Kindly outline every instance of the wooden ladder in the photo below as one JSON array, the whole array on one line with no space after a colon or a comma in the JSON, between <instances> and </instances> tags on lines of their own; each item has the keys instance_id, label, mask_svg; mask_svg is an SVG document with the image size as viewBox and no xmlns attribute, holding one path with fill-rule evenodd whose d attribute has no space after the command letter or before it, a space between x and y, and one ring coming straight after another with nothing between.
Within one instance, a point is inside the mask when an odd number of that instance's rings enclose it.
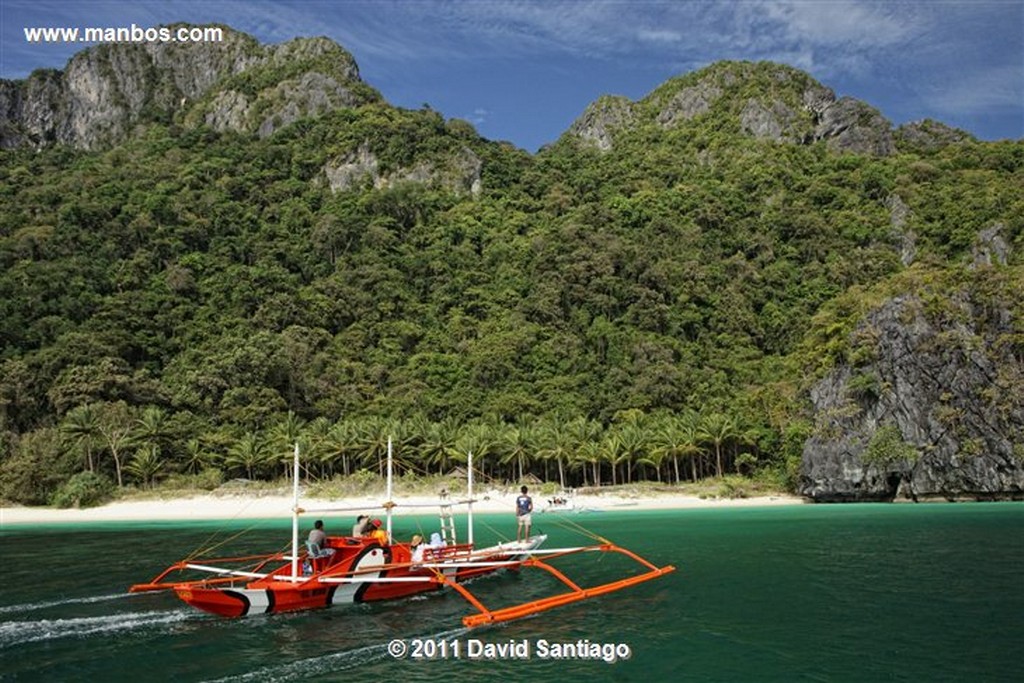
<instances>
[{"instance_id":1,"label":"wooden ladder","mask_svg":"<svg viewBox=\"0 0 1024 683\"><path fill-rule=\"evenodd\" d=\"M440 523L442 538L448 546L452 546L456 544L456 532L454 518L452 511L452 507L447 490L441 491Z\"/></svg>"}]
</instances>

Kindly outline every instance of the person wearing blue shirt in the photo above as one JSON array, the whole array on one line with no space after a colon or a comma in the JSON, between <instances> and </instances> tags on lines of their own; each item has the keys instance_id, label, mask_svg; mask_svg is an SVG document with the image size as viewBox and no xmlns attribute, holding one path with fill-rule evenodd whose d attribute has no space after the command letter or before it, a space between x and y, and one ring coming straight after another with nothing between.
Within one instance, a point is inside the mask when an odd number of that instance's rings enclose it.
<instances>
[{"instance_id":1,"label":"person wearing blue shirt","mask_svg":"<svg viewBox=\"0 0 1024 683\"><path fill-rule=\"evenodd\" d=\"M524 540L529 540L531 521L531 514L533 507L532 499L528 494L528 489L525 485L521 487L521 494L516 499L515 507L517 519L517 542ZM525 535L522 533L525 529Z\"/></svg>"}]
</instances>

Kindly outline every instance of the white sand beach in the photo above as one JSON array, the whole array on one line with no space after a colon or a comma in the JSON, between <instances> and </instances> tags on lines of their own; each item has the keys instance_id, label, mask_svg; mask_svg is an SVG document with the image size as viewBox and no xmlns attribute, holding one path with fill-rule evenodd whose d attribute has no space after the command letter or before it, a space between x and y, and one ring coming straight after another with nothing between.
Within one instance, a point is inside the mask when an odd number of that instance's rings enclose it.
<instances>
[{"instance_id":1,"label":"white sand beach","mask_svg":"<svg viewBox=\"0 0 1024 683\"><path fill-rule=\"evenodd\" d=\"M190 521L269 518L283 518L291 515L292 499L287 495L218 494L205 494L175 498L118 501L103 506L81 509L64 509L14 506L0 508L0 526L60 523L85 523L115 521ZM575 496L573 504L576 508L611 511L770 506L804 504L804 498L783 494L742 498L702 498L698 496L671 493L650 495L615 494L581 494ZM383 515L383 497L365 496L340 500L302 499L299 506L308 514L345 517L362 511L372 515ZM507 490L492 490L479 493L475 496L474 511L485 513L512 512L515 494ZM422 496L402 498L396 497L397 503L393 510L396 515L432 514L437 510L438 498ZM548 504L545 496L537 494L534 498L536 511L541 513Z\"/></svg>"}]
</instances>

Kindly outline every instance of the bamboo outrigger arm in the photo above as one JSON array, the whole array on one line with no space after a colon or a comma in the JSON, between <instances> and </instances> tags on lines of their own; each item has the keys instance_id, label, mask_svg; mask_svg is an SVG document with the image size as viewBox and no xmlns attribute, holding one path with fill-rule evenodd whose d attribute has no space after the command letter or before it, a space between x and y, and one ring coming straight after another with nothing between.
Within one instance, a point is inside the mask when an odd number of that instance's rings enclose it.
<instances>
[{"instance_id":1,"label":"bamboo outrigger arm","mask_svg":"<svg viewBox=\"0 0 1024 683\"><path fill-rule=\"evenodd\" d=\"M565 605L619 590L675 572L675 567L670 565L658 567L632 552L610 543L602 545L575 549L552 556L553 557L588 551L617 552L633 559L648 569L646 573L584 589L578 585L553 566L535 557L524 559L519 566L526 567L535 567L547 571L571 589L565 593L496 610L489 610L463 585L455 581L438 571L435 576L437 581L454 589L468 601L480 613L465 616L462 620L465 627L474 627L482 625L510 621Z\"/></svg>"},{"instance_id":2,"label":"bamboo outrigger arm","mask_svg":"<svg viewBox=\"0 0 1024 683\"><path fill-rule=\"evenodd\" d=\"M223 568L194 564L186 560L174 563L148 582L133 585L129 589L130 593L150 592L165 590L171 590L176 586L189 583L196 584L206 583L211 584L232 582L242 578L264 578L270 574L261 571L268 563L290 559L290 556L278 553L270 556L249 556L218 559L221 563L258 562L250 571L232 570ZM220 578L185 581L176 580L164 581L166 577L176 572L182 572L189 569L220 575Z\"/></svg>"}]
</instances>

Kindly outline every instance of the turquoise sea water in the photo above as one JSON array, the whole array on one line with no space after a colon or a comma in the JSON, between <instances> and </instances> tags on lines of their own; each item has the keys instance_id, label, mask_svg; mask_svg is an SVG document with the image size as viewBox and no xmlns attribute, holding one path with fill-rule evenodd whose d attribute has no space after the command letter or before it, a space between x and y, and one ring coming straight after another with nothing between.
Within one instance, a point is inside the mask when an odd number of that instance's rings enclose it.
<instances>
[{"instance_id":1,"label":"turquoise sea water","mask_svg":"<svg viewBox=\"0 0 1024 683\"><path fill-rule=\"evenodd\" d=\"M714 681L1020 681L1019 649L1024 631L1024 504L1008 504L807 506L653 512L617 511L567 516L535 515L536 527L551 536L550 545L571 545L586 540L567 525L567 519L630 548L658 564L676 564L678 572L653 582L505 625L466 631L459 620L471 608L451 591L397 602L229 620L197 612L168 595L125 595L128 584L143 581L213 536L222 540L254 524L250 521L180 525L166 523L4 528L0 534L4 579L0 593L0 681L236 681L469 680ZM498 606L551 594L559 585L536 569L477 580L471 588L487 605ZM629 648L629 659L556 659L540 654L542 645L582 641ZM558 565L586 584L613 580L630 566L615 558L590 555ZM221 550L280 549L288 542L288 521L262 522ZM478 516L478 543L515 533L508 516ZM525 641L529 658L469 659L469 648L516 644L520 655ZM396 536L434 529L435 518L397 518ZM393 658L387 644L396 639L436 659Z\"/></svg>"}]
</instances>

